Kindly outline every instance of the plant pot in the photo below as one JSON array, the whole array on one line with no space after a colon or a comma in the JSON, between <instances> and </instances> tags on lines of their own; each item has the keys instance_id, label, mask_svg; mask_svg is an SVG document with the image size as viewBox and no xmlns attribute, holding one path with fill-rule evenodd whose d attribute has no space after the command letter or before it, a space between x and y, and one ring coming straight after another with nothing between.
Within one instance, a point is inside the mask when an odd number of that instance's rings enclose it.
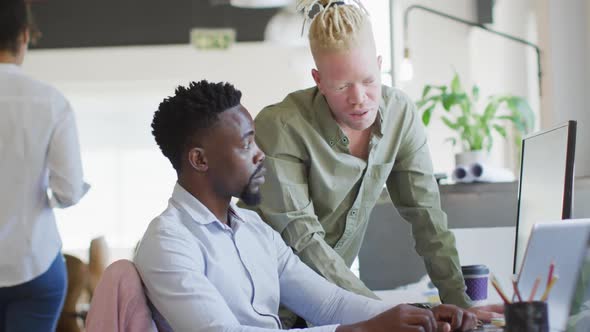
<instances>
[{"instance_id":1,"label":"plant pot","mask_svg":"<svg viewBox=\"0 0 590 332\"><path fill-rule=\"evenodd\" d=\"M455 167L462 166L468 166L474 163L478 163L485 164L488 158L488 152L481 150L474 151L468 151L455 154Z\"/></svg>"}]
</instances>

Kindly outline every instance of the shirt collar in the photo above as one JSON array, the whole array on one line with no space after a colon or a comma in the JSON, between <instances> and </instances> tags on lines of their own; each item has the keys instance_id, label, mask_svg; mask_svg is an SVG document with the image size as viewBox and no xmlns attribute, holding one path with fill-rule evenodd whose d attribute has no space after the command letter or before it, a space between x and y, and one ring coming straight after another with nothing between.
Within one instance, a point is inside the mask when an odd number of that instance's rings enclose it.
<instances>
[{"instance_id":1,"label":"shirt collar","mask_svg":"<svg viewBox=\"0 0 590 332\"><path fill-rule=\"evenodd\" d=\"M317 87L315 89L315 94L313 98L313 109L317 111L317 118L324 137L330 146L334 146L336 142L342 139L345 135L340 127L335 120L332 114L329 106L326 100ZM386 88L382 87L382 96L373 128L373 132L379 137L383 137L382 126L383 128L384 110L386 109L384 92Z\"/></svg>"},{"instance_id":2,"label":"shirt collar","mask_svg":"<svg viewBox=\"0 0 590 332\"><path fill-rule=\"evenodd\" d=\"M21 67L13 63L0 63L0 71L7 72L18 72L22 71Z\"/></svg>"},{"instance_id":3,"label":"shirt collar","mask_svg":"<svg viewBox=\"0 0 590 332\"><path fill-rule=\"evenodd\" d=\"M202 225L211 224L209 223L217 222L221 223L213 213L201 202L178 183L176 183L172 194L171 201L190 215L193 221ZM244 223L246 219L244 217L238 210L238 207L231 201L229 209L229 216L231 219L231 224L238 222Z\"/></svg>"},{"instance_id":4,"label":"shirt collar","mask_svg":"<svg viewBox=\"0 0 590 332\"><path fill-rule=\"evenodd\" d=\"M319 126L322 134L330 146L333 147L336 143L344 134L332 115L330 108L324 96L316 86L312 109L316 111Z\"/></svg>"},{"instance_id":5,"label":"shirt collar","mask_svg":"<svg viewBox=\"0 0 590 332\"><path fill-rule=\"evenodd\" d=\"M377 135L378 137L382 137L383 136L383 132L382 131L383 125L384 113L387 108L386 107L385 100L386 96L382 92L382 96L378 110L377 116L373 127L373 133ZM386 89L382 89L383 92Z\"/></svg>"}]
</instances>

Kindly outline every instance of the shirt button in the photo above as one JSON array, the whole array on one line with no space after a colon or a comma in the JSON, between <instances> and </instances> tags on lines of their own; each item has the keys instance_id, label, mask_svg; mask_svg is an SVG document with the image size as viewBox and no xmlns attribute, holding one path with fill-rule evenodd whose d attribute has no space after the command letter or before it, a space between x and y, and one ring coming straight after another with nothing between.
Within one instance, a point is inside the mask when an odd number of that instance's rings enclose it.
<instances>
[{"instance_id":1,"label":"shirt button","mask_svg":"<svg viewBox=\"0 0 590 332\"><path fill-rule=\"evenodd\" d=\"M350 211L350 215L354 217L355 216L357 215L357 209L353 209Z\"/></svg>"},{"instance_id":2,"label":"shirt button","mask_svg":"<svg viewBox=\"0 0 590 332\"><path fill-rule=\"evenodd\" d=\"M330 140L329 143L330 146L334 146L335 142L332 140Z\"/></svg>"},{"instance_id":3,"label":"shirt button","mask_svg":"<svg viewBox=\"0 0 590 332\"><path fill-rule=\"evenodd\" d=\"M342 140L343 143L347 145L348 145L349 141L347 137L343 137Z\"/></svg>"}]
</instances>

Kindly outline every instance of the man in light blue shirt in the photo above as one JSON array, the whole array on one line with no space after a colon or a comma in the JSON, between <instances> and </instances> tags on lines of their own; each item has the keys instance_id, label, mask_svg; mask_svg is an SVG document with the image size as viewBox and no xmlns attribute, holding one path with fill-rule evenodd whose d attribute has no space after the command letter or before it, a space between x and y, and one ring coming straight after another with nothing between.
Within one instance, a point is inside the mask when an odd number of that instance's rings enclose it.
<instances>
[{"instance_id":1,"label":"man in light blue shirt","mask_svg":"<svg viewBox=\"0 0 590 332\"><path fill-rule=\"evenodd\" d=\"M145 285L148 298L175 331L257 331L282 329L278 314L280 302L315 326L309 330L326 331L433 331L468 330L475 326L476 320L473 314L451 305L442 305L429 310L402 304L391 309L385 303L346 291L328 282L300 261L278 234L262 221L256 213L239 208L230 201L236 196L248 204L257 204L260 200L259 186L264 182L264 155L254 141L254 126L251 116L240 103L241 93L230 84L202 81L177 88L174 96L164 99L153 117L152 128L156 141L165 156L169 158L178 175L178 180L166 210L151 222L137 250L135 263Z\"/></svg>"}]
</instances>

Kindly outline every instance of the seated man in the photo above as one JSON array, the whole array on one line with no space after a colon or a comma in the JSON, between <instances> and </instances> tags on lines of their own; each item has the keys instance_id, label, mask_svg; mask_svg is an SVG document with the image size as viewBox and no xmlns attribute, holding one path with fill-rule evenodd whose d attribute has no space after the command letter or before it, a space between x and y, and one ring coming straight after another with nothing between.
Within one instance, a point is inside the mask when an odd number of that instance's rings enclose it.
<instances>
[{"instance_id":1,"label":"seated man","mask_svg":"<svg viewBox=\"0 0 590 332\"><path fill-rule=\"evenodd\" d=\"M176 171L178 179L166 210L151 222L136 252L135 263L145 285L147 296L175 331L231 331L280 330L281 324L277 313L280 302L314 325L310 330L333 331L467 331L476 325L475 315L452 305L441 305L429 310L403 304L390 309L384 302L354 294L331 284L302 263L276 232L263 222L255 212L238 208L230 201L236 196L251 205L260 201L259 187L264 181L263 153L254 142L254 126L251 116L240 103L241 93L230 84L203 81L177 88L174 96L165 99L155 113L152 125L155 140Z\"/></svg>"}]
</instances>

